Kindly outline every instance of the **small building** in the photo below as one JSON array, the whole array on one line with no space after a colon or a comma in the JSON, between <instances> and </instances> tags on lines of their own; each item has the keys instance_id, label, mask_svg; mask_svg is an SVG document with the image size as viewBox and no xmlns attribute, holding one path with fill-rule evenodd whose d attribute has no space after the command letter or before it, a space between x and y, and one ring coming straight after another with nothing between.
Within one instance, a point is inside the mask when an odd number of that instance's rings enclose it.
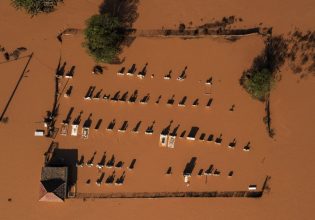
<instances>
[{"instance_id":1,"label":"small building","mask_svg":"<svg viewBox=\"0 0 315 220\"><path fill-rule=\"evenodd\" d=\"M196 135L199 129L198 127L192 127L187 137L185 138L188 140L195 140Z\"/></svg>"},{"instance_id":2,"label":"small building","mask_svg":"<svg viewBox=\"0 0 315 220\"><path fill-rule=\"evenodd\" d=\"M52 202L64 202L67 196L67 188L68 172L68 168L66 167L43 167L42 170L41 174L40 189L39 201Z\"/></svg>"}]
</instances>

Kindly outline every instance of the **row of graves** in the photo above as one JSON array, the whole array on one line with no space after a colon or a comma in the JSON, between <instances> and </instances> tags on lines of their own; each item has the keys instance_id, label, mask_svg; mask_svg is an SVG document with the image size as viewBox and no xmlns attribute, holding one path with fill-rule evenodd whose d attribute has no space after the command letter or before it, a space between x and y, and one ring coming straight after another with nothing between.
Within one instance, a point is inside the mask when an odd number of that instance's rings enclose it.
<instances>
[{"instance_id":1,"label":"row of graves","mask_svg":"<svg viewBox=\"0 0 315 220\"><path fill-rule=\"evenodd\" d=\"M184 169L182 174L184 183L189 187L192 175L192 174L195 168L197 159L196 157L192 157L190 161L188 162L187 163ZM221 172L222 173L220 169L215 167L214 164L210 164L208 168L206 169L201 168L197 173L197 176L200 177L205 176L206 180L205 178L206 184L208 177L214 176L212 177L217 177L221 176ZM257 189L257 185L255 184L249 184L248 186L248 190L251 191L256 191ZM234 172L233 170L229 170L227 174L228 178L232 178L234 174ZM166 174L169 175L173 174L172 173L172 167L169 167L167 170Z\"/></svg>"},{"instance_id":2,"label":"row of graves","mask_svg":"<svg viewBox=\"0 0 315 220\"><path fill-rule=\"evenodd\" d=\"M84 97L84 100L99 100L101 99L107 102L116 103L125 103L134 104L138 102L139 103L144 105L149 103L153 98L152 98L150 93L148 93L141 97L139 97L139 90L134 90L129 96L129 91L124 92L118 91L113 94L105 93L103 95L103 89L101 89L96 92L96 87L94 86L90 86L87 91ZM176 102L175 95L175 94L171 95L173 96L167 97L165 104L168 106L174 106ZM188 96L184 96L179 99L177 106L181 107L185 107L186 106L188 101ZM191 101L191 105L192 107L196 107L200 105L200 98L196 98ZM154 99L154 103L157 105L161 103L163 99L162 95L160 95ZM205 104L204 102L204 104L206 108L210 108L213 101L213 98L209 98ZM64 95L66 97L70 97L72 89L71 85Z\"/></svg>"},{"instance_id":3,"label":"row of graves","mask_svg":"<svg viewBox=\"0 0 315 220\"><path fill-rule=\"evenodd\" d=\"M205 132L200 133L199 131L199 127L195 126L191 127L187 135L186 134L187 130L184 130L179 133L178 130L180 126L179 124L171 130L173 121L170 121L169 125L163 129L159 134L159 145L162 147L175 148L175 141L178 135L180 139L185 139L190 141L194 141L198 140L202 142L214 143L217 145L221 145L223 140L223 135L221 134L216 137L212 134L207 135ZM90 114L83 124L81 131L81 135L82 139L88 139L90 133L90 129L92 125L92 114ZM71 130L70 135L74 137L79 136L79 126L81 122L82 112L73 120L71 126ZM60 130L60 135L67 136L69 132L69 126L73 109L72 107L69 112L67 118L62 122L62 126ZM156 121L154 121L148 125L144 131L144 135L150 135L154 134L154 128L156 124ZM128 131L129 125L129 121L123 121L120 126L116 131L120 133L124 133ZM110 132L114 132L117 122L115 118L109 122L106 131ZM132 127L131 132L136 134L139 133L142 122L143 121L139 121ZM235 149L237 144L236 137L228 143L228 148ZM96 124L94 128L95 132L99 130L103 121L102 119L99 119ZM243 151L250 152L250 141L247 144L243 146ZM197 136L198 133L201 135Z\"/></svg>"},{"instance_id":4,"label":"row of graves","mask_svg":"<svg viewBox=\"0 0 315 220\"><path fill-rule=\"evenodd\" d=\"M99 177L96 179L95 183L97 186L101 186L102 184L120 186L124 184L126 176L125 163L124 161L118 160L116 158L114 154L110 157L107 160L107 156L105 151L97 164L94 163L97 152L95 151L90 159L85 162L84 154L80 156L82 157L77 161L76 166L77 167L82 168L87 167L85 168L90 168L94 167L98 169L98 173L101 173ZM127 168L127 171L131 172L134 170L137 159L133 159L132 160ZM91 179L87 179L85 184L89 185L91 183ZM104 171L102 170L107 169L106 173L110 173L110 174L106 176ZM117 176L118 171L123 171L121 175Z\"/></svg>"}]
</instances>

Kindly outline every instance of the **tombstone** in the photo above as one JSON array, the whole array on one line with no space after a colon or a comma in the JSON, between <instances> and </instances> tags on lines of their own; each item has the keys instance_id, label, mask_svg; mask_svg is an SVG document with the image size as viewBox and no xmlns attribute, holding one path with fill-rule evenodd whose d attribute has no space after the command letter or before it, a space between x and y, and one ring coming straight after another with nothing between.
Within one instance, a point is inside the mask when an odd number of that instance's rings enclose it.
<instances>
[{"instance_id":1,"label":"tombstone","mask_svg":"<svg viewBox=\"0 0 315 220\"><path fill-rule=\"evenodd\" d=\"M130 103L135 103L137 99L138 95L138 90L135 90L133 94L131 96L128 101Z\"/></svg>"},{"instance_id":2,"label":"tombstone","mask_svg":"<svg viewBox=\"0 0 315 220\"><path fill-rule=\"evenodd\" d=\"M120 97L120 91L118 91L118 93L117 91L111 99L111 101L115 102L119 102L118 101Z\"/></svg>"},{"instance_id":3,"label":"tombstone","mask_svg":"<svg viewBox=\"0 0 315 220\"><path fill-rule=\"evenodd\" d=\"M248 189L249 191L253 191L257 190L257 185L251 184L248 186Z\"/></svg>"},{"instance_id":4,"label":"tombstone","mask_svg":"<svg viewBox=\"0 0 315 220\"><path fill-rule=\"evenodd\" d=\"M127 75L130 76L134 75L134 74L136 70L136 64L132 64L131 68L128 70Z\"/></svg>"},{"instance_id":5,"label":"tombstone","mask_svg":"<svg viewBox=\"0 0 315 220\"><path fill-rule=\"evenodd\" d=\"M199 138L200 141L204 141L206 134L204 133L202 133Z\"/></svg>"},{"instance_id":6,"label":"tombstone","mask_svg":"<svg viewBox=\"0 0 315 220\"><path fill-rule=\"evenodd\" d=\"M179 103L178 106L183 107L185 106L185 103L187 99L187 95L186 97L185 95Z\"/></svg>"},{"instance_id":7,"label":"tombstone","mask_svg":"<svg viewBox=\"0 0 315 220\"><path fill-rule=\"evenodd\" d=\"M168 135L170 131L171 126L173 122L173 120L171 120L168 126L164 128L161 132L161 134Z\"/></svg>"},{"instance_id":8,"label":"tombstone","mask_svg":"<svg viewBox=\"0 0 315 220\"><path fill-rule=\"evenodd\" d=\"M74 110L74 106L73 108L72 106L67 114L67 116L65 120L64 119L62 123L65 124L69 124L71 120L71 116Z\"/></svg>"},{"instance_id":9,"label":"tombstone","mask_svg":"<svg viewBox=\"0 0 315 220\"><path fill-rule=\"evenodd\" d=\"M97 186L101 186L103 180L105 176L105 173L103 172L100 177L96 180L96 184Z\"/></svg>"},{"instance_id":10,"label":"tombstone","mask_svg":"<svg viewBox=\"0 0 315 220\"><path fill-rule=\"evenodd\" d=\"M142 122L140 120L132 130L132 132L137 133L139 132L139 129Z\"/></svg>"},{"instance_id":11,"label":"tombstone","mask_svg":"<svg viewBox=\"0 0 315 220\"><path fill-rule=\"evenodd\" d=\"M174 148L175 146L175 142L176 136L169 135L168 142L168 147L170 148Z\"/></svg>"},{"instance_id":12,"label":"tombstone","mask_svg":"<svg viewBox=\"0 0 315 220\"><path fill-rule=\"evenodd\" d=\"M186 130L182 131L182 133L180 134L180 138L184 138L185 134L186 134Z\"/></svg>"},{"instance_id":13,"label":"tombstone","mask_svg":"<svg viewBox=\"0 0 315 220\"><path fill-rule=\"evenodd\" d=\"M207 103L206 108L210 108L211 105L213 100L214 99L210 98L209 99Z\"/></svg>"},{"instance_id":14,"label":"tombstone","mask_svg":"<svg viewBox=\"0 0 315 220\"><path fill-rule=\"evenodd\" d=\"M151 125L146 129L145 134L150 135L152 135L154 131L153 129L154 127L155 121L153 121L152 124L153 125Z\"/></svg>"},{"instance_id":15,"label":"tombstone","mask_svg":"<svg viewBox=\"0 0 315 220\"><path fill-rule=\"evenodd\" d=\"M125 177L126 175L124 171L123 174L116 180L115 185L118 185L119 186L124 184Z\"/></svg>"},{"instance_id":16,"label":"tombstone","mask_svg":"<svg viewBox=\"0 0 315 220\"><path fill-rule=\"evenodd\" d=\"M107 185L112 185L114 182L115 178L116 174L115 176L115 171L113 171L113 173L109 176L108 177L105 182Z\"/></svg>"},{"instance_id":17,"label":"tombstone","mask_svg":"<svg viewBox=\"0 0 315 220\"><path fill-rule=\"evenodd\" d=\"M171 71L170 69L169 73L164 76L165 81L166 80L170 80L171 78L172 69Z\"/></svg>"},{"instance_id":18,"label":"tombstone","mask_svg":"<svg viewBox=\"0 0 315 220\"><path fill-rule=\"evenodd\" d=\"M112 168L115 164L115 157L113 154L111 158L106 164L106 168Z\"/></svg>"},{"instance_id":19,"label":"tombstone","mask_svg":"<svg viewBox=\"0 0 315 220\"><path fill-rule=\"evenodd\" d=\"M126 102L128 97L128 92L125 92L122 96L119 101L124 102Z\"/></svg>"},{"instance_id":20,"label":"tombstone","mask_svg":"<svg viewBox=\"0 0 315 220\"><path fill-rule=\"evenodd\" d=\"M148 63L146 63L142 70L138 73L137 77L141 79L143 79L146 75L147 71L147 67Z\"/></svg>"},{"instance_id":21,"label":"tombstone","mask_svg":"<svg viewBox=\"0 0 315 220\"><path fill-rule=\"evenodd\" d=\"M168 167L167 172L166 170L166 175L171 175L172 173L172 167Z\"/></svg>"},{"instance_id":22,"label":"tombstone","mask_svg":"<svg viewBox=\"0 0 315 220\"><path fill-rule=\"evenodd\" d=\"M121 127L118 131L119 132L125 132L128 126L128 121L124 121Z\"/></svg>"},{"instance_id":23,"label":"tombstone","mask_svg":"<svg viewBox=\"0 0 315 220\"><path fill-rule=\"evenodd\" d=\"M92 123L91 116L92 118L92 112L87 119L85 121L83 125L83 127L90 128Z\"/></svg>"},{"instance_id":24,"label":"tombstone","mask_svg":"<svg viewBox=\"0 0 315 220\"><path fill-rule=\"evenodd\" d=\"M96 124L96 125L94 129L97 131L98 131L101 125L103 120L101 119L99 119L97 123Z\"/></svg>"},{"instance_id":25,"label":"tombstone","mask_svg":"<svg viewBox=\"0 0 315 220\"><path fill-rule=\"evenodd\" d=\"M215 139L215 144L220 145L221 145L222 141L222 134L220 134L220 136Z\"/></svg>"},{"instance_id":26,"label":"tombstone","mask_svg":"<svg viewBox=\"0 0 315 220\"><path fill-rule=\"evenodd\" d=\"M207 79L205 84L208 85L212 85L212 77L208 78L210 79Z\"/></svg>"},{"instance_id":27,"label":"tombstone","mask_svg":"<svg viewBox=\"0 0 315 220\"><path fill-rule=\"evenodd\" d=\"M91 100L93 93L96 87L94 86L90 86L84 98L86 100Z\"/></svg>"},{"instance_id":28,"label":"tombstone","mask_svg":"<svg viewBox=\"0 0 315 220\"><path fill-rule=\"evenodd\" d=\"M115 168L119 169L123 169L122 168L124 164L124 162L120 161L116 163Z\"/></svg>"},{"instance_id":29,"label":"tombstone","mask_svg":"<svg viewBox=\"0 0 315 220\"><path fill-rule=\"evenodd\" d=\"M161 100L162 96L160 95L155 103L158 104L159 104L160 100Z\"/></svg>"},{"instance_id":30,"label":"tombstone","mask_svg":"<svg viewBox=\"0 0 315 220\"><path fill-rule=\"evenodd\" d=\"M160 134L159 145L162 147L166 147L167 145L167 143L168 135L162 134L163 133Z\"/></svg>"},{"instance_id":31,"label":"tombstone","mask_svg":"<svg viewBox=\"0 0 315 220\"><path fill-rule=\"evenodd\" d=\"M135 160L134 158L128 167L128 170L133 170L135 166L136 162L136 158Z\"/></svg>"},{"instance_id":32,"label":"tombstone","mask_svg":"<svg viewBox=\"0 0 315 220\"><path fill-rule=\"evenodd\" d=\"M117 73L117 75L124 75L125 67L122 67Z\"/></svg>"},{"instance_id":33,"label":"tombstone","mask_svg":"<svg viewBox=\"0 0 315 220\"><path fill-rule=\"evenodd\" d=\"M89 134L90 122L91 124L90 119L87 119L83 126L82 131L82 138L84 139L88 139Z\"/></svg>"},{"instance_id":34,"label":"tombstone","mask_svg":"<svg viewBox=\"0 0 315 220\"><path fill-rule=\"evenodd\" d=\"M72 66L70 70L65 76L65 78L73 78L74 74L75 66Z\"/></svg>"},{"instance_id":35,"label":"tombstone","mask_svg":"<svg viewBox=\"0 0 315 220\"><path fill-rule=\"evenodd\" d=\"M176 137L177 136L177 132L180 126L180 124L178 124L173 130L170 134L171 136L175 136Z\"/></svg>"},{"instance_id":36,"label":"tombstone","mask_svg":"<svg viewBox=\"0 0 315 220\"><path fill-rule=\"evenodd\" d=\"M229 111L233 112L231 111L234 111L235 105L233 104L229 110Z\"/></svg>"},{"instance_id":37,"label":"tombstone","mask_svg":"<svg viewBox=\"0 0 315 220\"><path fill-rule=\"evenodd\" d=\"M88 167L92 167L94 164L93 163L96 153L95 151L93 154L93 155L89 161L88 160L86 164L87 166Z\"/></svg>"},{"instance_id":38,"label":"tombstone","mask_svg":"<svg viewBox=\"0 0 315 220\"><path fill-rule=\"evenodd\" d=\"M45 133L45 131L43 130L36 129L34 135L36 137L44 137Z\"/></svg>"},{"instance_id":39,"label":"tombstone","mask_svg":"<svg viewBox=\"0 0 315 220\"><path fill-rule=\"evenodd\" d=\"M147 95L143 97L140 101L141 104L147 104L149 100L150 96L149 92Z\"/></svg>"},{"instance_id":40,"label":"tombstone","mask_svg":"<svg viewBox=\"0 0 315 220\"><path fill-rule=\"evenodd\" d=\"M197 127L192 127L187 137L185 138L188 140L195 140L196 135L199 130L199 128Z\"/></svg>"},{"instance_id":41,"label":"tombstone","mask_svg":"<svg viewBox=\"0 0 315 220\"><path fill-rule=\"evenodd\" d=\"M74 125L79 125L81 121L81 117L83 113L83 111L81 111L78 116L74 119L73 124Z\"/></svg>"},{"instance_id":42,"label":"tombstone","mask_svg":"<svg viewBox=\"0 0 315 220\"><path fill-rule=\"evenodd\" d=\"M110 94L106 95L107 94L104 94L103 99L107 101L108 100L110 99Z\"/></svg>"},{"instance_id":43,"label":"tombstone","mask_svg":"<svg viewBox=\"0 0 315 220\"><path fill-rule=\"evenodd\" d=\"M247 152L250 151L251 145L250 147L250 142L249 142L244 146L243 151Z\"/></svg>"},{"instance_id":44,"label":"tombstone","mask_svg":"<svg viewBox=\"0 0 315 220\"><path fill-rule=\"evenodd\" d=\"M215 169L214 173L213 171L213 176L220 176L221 173L222 172L217 169Z\"/></svg>"},{"instance_id":45,"label":"tombstone","mask_svg":"<svg viewBox=\"0 0 315 220\"><path fill-rule=\"evenodd\" d=\"M214 138L214 135L212 134L211 133L208 137L207 141L210 142L212 142Z\"/></svg>"},{"instance_id":46,"label":"tombstone","mask_svg":"<svg viewBox=\"0 0 315 220\"><path fill-rule=\"evenodd\" d=\"M78 134L78 128L79 126L75 124L72 124L71 135L72 136L77 136Z\"/></svg>"},{"instance_id":47,"label":"tombstone","mask_svg":"<svg viewBox=\"0 0 315 220\"><path fill-rule=\"evenodd\" d=\"M102 89L96 93L95 96L94 95L92 99L95 100L99 100L101 96Z\"/></svg>"},{"instance_id":48,"label":"tombstone","mask_svg":"<svg viewBox=\"0 0 315 220\"><path fill-rule=\"evenodd\" d=\"M232 142L229 143L228 147L233 149L234 147L235 149L236 143L236 139L234 138Z\"/></svg>"},{"instance_id":49,"label":"tombstone","mask_svg":"<svg viewBox=\"0 0 315 220\"><path fill-rule=\"evenodd\" d=\"M104 152L102 157L100 161L96 166L98 169L102 169L104 167L106 160L106 152Z\"/></svg>"},{"instance_id":50,"label":"tombstone","mask_svg":"<svg viewBox=\"0 0 315 220\"><path fill-rule=\"evenodd\" d=\"M233 170L232 172L231 170L228 174L228 177L232 177L234 174Z\"/></svg>"},{"instance_id":51,"label":"tombstone","mask_svg":"<svg viewBox=\"0 0 315 220\"><path fill-rule=\"evenodd\" d=\"M66 92L65 91L64 97L68 97L66 98L70 97L72 92L73 86L69 86L69 87Z\"/></svg>"},{"instance_id":52,"label":"tombstone","mask_svg":"<svg viewBox=\"0 0 315 220\"><path fill-rule=\"evenodd\" d=\"M93 74L97 75L98 74L103 74L103 68L101 66L97 65L96 64L93 68L92 73Z\"/></svg>"},{"instance_id":53,"label":"tombstone","mask_svg":"<svg viewBox=\"0 0 315 220\"><path fill-rule=\"evenodd\" d=\"M187 65L177 79L178 81L182 81L187 78L186 69L187 71Z\"/></svg>"},{"instance_id":54,"label":"tombstone","mask_svg":"<svg viewBox=\"0 0 315 220\"><path fill-rule=\"evenodd\" d=\"M60 135L67 136L68 132L68 123L62 123L62 126L60 131Z\"/></svg>"},{"instance_id":55,"label":"tombstone","mask_svg":"<svg viewBox=\"0 0 315 220\"><path fill-rule=\"evenodd\" d=\"M116 121L114 118L109 124L107 128L107 131L112 131L114 129L116 122Z\"/></svg>"},{"instance_id":56,"label":"tombstone","mask_svg":"<svg viewBox=\"0 0 315 220\"><path fill-rule=\"evenodd\" d=\"M171 95L173 96L169 99L168 98L167 105L173 105L175 101L174 99L175 95Z\"/></svg>"},{"instance_id":57,"label":"tombstone","mask_svg":"<svg viewBox=\"0 0 315 220\"><path fill-rule=\"evenodd\" d=\"M196 157L192 157L190 161L190 162L187 163L184 169L183 174L184 177L191 177L191 175L195 167L197 158Z\"/></svg>"},{"instance_id":58,"label":"tombstone","mask_svg":"<svg viewBox=\"0 0 315 220\"><path fill-rule=\"evenodd\" d=\"M193 107L195 107L199 105L199 99L197 97L197 100L196 98L192 104Z\"/></svg>"},{"instance_id":59,"label":"tombstone","mask_svg":"<svg viewBox=\"0 0 315 220\"><path fill-rule=\"evenodd\" d=\"M83 167L84 165L84 158L83 154L78 162L77 160L76 167Z\"/></svg>"},{"instance_id":60,"label":"tombstone","mask_svg":"<svg viewBox=\"0 0 315 220\"><path fill-rule=\"evenodd\" d=\"M203 176L203 171L205 170L201 169L200 169L197 174L197 176Z\"/></svg>"},{"instance_id":61,"label":"tombstone","mask_svg":"<svg viewBox=\"0 0 315 220\"><path fill-rule=\"evenodd\" d=\"M211 164L208 169L204 172L204 175L208 176L212 175L212 173L214 168L215 167Z\"/></svg>"}]
</instances>

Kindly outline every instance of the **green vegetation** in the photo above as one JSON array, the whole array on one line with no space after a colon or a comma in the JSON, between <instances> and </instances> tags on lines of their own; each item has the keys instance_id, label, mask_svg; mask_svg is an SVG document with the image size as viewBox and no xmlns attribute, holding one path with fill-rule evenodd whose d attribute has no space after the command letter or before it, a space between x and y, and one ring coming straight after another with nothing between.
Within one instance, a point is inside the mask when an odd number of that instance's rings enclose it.
<instances>
[{"instance_id":1,"label":"green vegetation","mask_svg":"<svg viewBox=\"0 0 315 220\"><path fill-rule=\"evenodd\" d=\"M265 101L269 94L274 84L275 80L275 76L280 67L284 64L287 53L287 43L285 39L281 36L274 37L268 37L265 42L265 47L262 53L254 59L252 66L249 70L245 70L240 80L240 84L244 87L247 92L252 95L252 97L261 101Z\"/></svg>"},{"instance_id":2,"label":"green vegetation","mask_svg":"<svg viewBox=\"0 0 315 220\"><path fill-rule=\"evenodd\" d=\"M249 76L245 77L243 81L243 85L247 92L249 93L255 98L259 100L264 101L269 94L272 87L274 83L274 77L272 73L267 69L263 69L260 71L254 72Z\"/></svg>"},{"instance_id":3,"label":"green vegetation","mask_svg":"<svg viewBox=\"0 0 315 220\"><path fill-rule=\"evenodd\" d=\"M111 63L115 61L118 55L121 50L121 45L125 38L125 34L126 32L124 26L117 17L113 17L106 14L102 14L100 15L95 15L90 18L87 22L87 27L85 30L85 41L84 45L88 51L96 60L100 62Z\"/></svg>"},{"instance_id":4,"label":"green vegetation","mask_svg":"<svg viewBox=\"0 0 315 220\"><path fill-rule=\"evenodd\" d=\"M11 2L14 7L18 9L22 9L27 10L25 11L33 16L41 12L49 13L50 12L54 11L54 10L58 3L64 1L62 0L11 0Z\"/></svg>"}]
</instances>

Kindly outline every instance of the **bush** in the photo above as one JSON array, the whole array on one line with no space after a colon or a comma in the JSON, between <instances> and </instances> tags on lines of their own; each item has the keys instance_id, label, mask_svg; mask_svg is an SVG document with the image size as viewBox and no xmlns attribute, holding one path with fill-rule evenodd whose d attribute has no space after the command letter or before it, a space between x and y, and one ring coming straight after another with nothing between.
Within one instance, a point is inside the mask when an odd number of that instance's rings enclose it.
<instances>
[{"instance_id":1,"label":"bush","mask_svg":"<svg viewBox=\"0 0 315 220\"><path fill-rule=\"evenodd\" d=\"M288 49L287 41L281 36L274 37L269 37L265 42L265 47L261 54L255 58L252 65L250 69L244 72L240 80L240 84L245 88L247 92L257 99L261 101L265 101L265 99L270 92L275 80L275 74L284 63L287 56L287 47Z\"/></svg>"},{"instance_id":2,"label":"bush","mask_svg":"<svg viewBox=\"0 0 315 220\"><path fill-rule=\"evenodd\" d=\"M41 12L45 12L48 13L54 11L55 8L59 2L63 2L63 0L11 0L12 5L16 8L18 9L22 9L26 10L26 12L32 15L35 15Z\"/></svg>"},{"instance_id":3,"label":"bush","mask_svg":"<svg viewBox=\"0 0 315 220\"><path fill-rule=\"evenodd\" d=\"M274 77L272 73L267 69L263 69L263 70L251 73L251 74L245 76L243 80L243 85L244 87L247 91L249 93L255 98L259 100L264 101L267 96L269 93L274 83Z\"/></svg>"},{"instance_id":4,"label":"bush","mask_svg":"<svg viewBox=\"0 0 315 220\"><path fill-rule=\"evenodd\" d=\"M123 25L117 17L113 17L106 14L104 15L95 15L91 17L91 18L87 20L87 27L85 30L85 41L84 45L88 51L97 61L102 62L110 63L114 61L121 50L121 45L125 38L125 29Z\"/></svg>"}]
</instances>

